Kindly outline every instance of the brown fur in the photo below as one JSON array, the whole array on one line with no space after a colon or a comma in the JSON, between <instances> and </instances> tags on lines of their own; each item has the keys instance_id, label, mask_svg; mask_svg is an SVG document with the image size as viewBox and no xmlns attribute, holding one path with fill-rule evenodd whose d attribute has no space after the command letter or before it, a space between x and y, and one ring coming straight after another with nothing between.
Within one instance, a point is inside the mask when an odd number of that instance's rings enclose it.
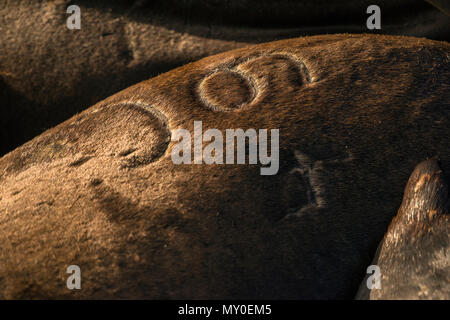
<instances>
[{"instance_id":1,"label":"brown fur","mask_svg":"<svg viewBox=\"0 0 450 320\"><path fill-rule=\"evenodd\" d=\"M103 99L129 86L174 68L210 55L258 43L307 35L351 32L356 33L368 32L365 23L365 10L372 0L326 2L308 1L236 0L229 1L203 0L183 1L175 0L129 1L79 0L75 3L81 7L81 30L70 30L66 28L67 7L75 2L68 0L1 0L0 5L0 98L0 157L51 127L56 125ZM382 29L375 32L423 37L436 40L450 40L450 19L422 0L378 0L377 4L382 7Z\"/></svg>"},{"instance_id":2,"label":"brown fur","mask_svg":"<svg viewBox=\"0 0 450 320\"><path fill-rule=\"evenodd\" d=\"M0 298L336 298L353 297L367 264L401 200L403 186L415 164L427 157L440 156L444 168L450 168L449 113L449 43L404 37L356 35L332 35L292 39L240 49L200 60L131 87L101 102L34 139L0 159ZM167 133L177 128L193 129L193 120L203 120L203 129L252 128L280 128L280 170L276 176L260 176L259 165L173 165L170 155L174 142L167 144ZM82 290L70 292L65 286L66 268L72 264L80 265L82 272ZM241 73L242 79L228 86L220 76L207 79L216 71ZM230 110L226 97L238 103Z\"/></svg>"}]
</instances>

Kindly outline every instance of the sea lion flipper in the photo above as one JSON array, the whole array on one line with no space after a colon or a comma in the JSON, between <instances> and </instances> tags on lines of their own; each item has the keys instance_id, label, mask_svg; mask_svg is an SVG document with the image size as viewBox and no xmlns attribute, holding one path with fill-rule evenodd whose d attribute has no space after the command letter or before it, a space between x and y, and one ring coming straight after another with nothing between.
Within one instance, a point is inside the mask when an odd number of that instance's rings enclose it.
<instances>
[{"instance_id":1,"label":"sea lion flipper","mask_svg":"<svg viewBox=\"0 0 450 320\"><path fill-rule=\"evenodd\" d=\"M436 159L429 159L418 164L410 177L406 187L403 200L397 215L392 221L384 238L380 244L372 264L378 266L381 274L381 287L377 290L368 290L366 284L368 276L364 279L355 298L358 299L446 299L450 297L449 273L450 267L448 258L450 241L448 236L450 227L449 210L449 190L447 178Z\"/></svg>"},{"instance_id":2,"label":"sea lion flipper","mask_svg":"<svg viewBox=\"0 0 450 320\"><path fill-rule=\"evenodd\" d=\"M403 200L397 216L405 223L420 223L426 221L431 222L431 220L438 216L448 212L449 198L449 189L444 172L441 170L438 159L428 159L417 165L410 177L406 187Z\"/></svg>"}]
</instances>

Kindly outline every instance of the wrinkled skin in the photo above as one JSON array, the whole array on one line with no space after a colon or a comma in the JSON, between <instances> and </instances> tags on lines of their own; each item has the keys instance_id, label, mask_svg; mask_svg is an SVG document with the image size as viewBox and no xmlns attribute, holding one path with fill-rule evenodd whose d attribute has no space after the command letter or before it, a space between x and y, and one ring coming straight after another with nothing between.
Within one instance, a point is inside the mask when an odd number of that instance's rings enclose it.
<instances>
[{"instance_id":1,"label":"wrinkled skin","mask_svg":"<svg viewBox=\"0 0 450 320\"><path fill-rule=\"evenodd\" d=\"M208 57L138 84L118 93L51 129L0 159L0 298L288 298L352 298L383 234L401 202L403 187L415 165L427 157L440 156L444 171L450 168L449 113L449 43L406 37L354 35L329 35L272 42ZM276 176L260 176L260 165L176 165L172 163L170 135L177 127L192 131L194 120L203 120L203 128L280 129L280 170ZM78 264L82 271L82 290L69 291L65 286L67 265Z\"/></svg>"}]
</instances>

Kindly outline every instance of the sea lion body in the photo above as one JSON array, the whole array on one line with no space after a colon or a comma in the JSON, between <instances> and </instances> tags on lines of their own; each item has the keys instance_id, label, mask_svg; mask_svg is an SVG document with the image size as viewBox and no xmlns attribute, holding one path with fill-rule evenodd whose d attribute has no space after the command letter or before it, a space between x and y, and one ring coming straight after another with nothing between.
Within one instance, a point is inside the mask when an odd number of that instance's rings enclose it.
<instances>
[{"instance_id":1,"label":"sea lion body","mask_svg":"<svg viewBox=\"0 0 450 320\"><path fill-rule=\"evenodd\" d=\"M280 299L353 297L366 266L401 200L403 186L415 164L427 157L440 156L443 167L450 167L449 114L449 43L414 38L359 35L335 35L291 39L239 49L200 60L138 84L118 93L51 129L0 159L0 298L222 298L261 298ZM182 128L193 132L193 122L202 120L204 130L214 128L223 132L231 128L280 129L280 166L277 175L260 175L260 164L208 165L175 165L170 158L174 143L170 138L173 131ZM68 290L66 268L77 264L82 270L82 290Z\"/></svg>"},{"instance_id":2,"label":"sea lion body","mask_svg":"<svg viewBox=\"0 0 450 320\"><path fill-rule=\"evenodd\" d=\"M418 165L411 176L406 187L403 201L397 215L391 223L372 264L380 267L380 288L368 290L366 278L361 285L357 298L362 299L450 299L450 243L449 239L450 229L450 206L449 189L447 179L436 160L427 160Z\"/></svg>"},{"instance_id":3,"label":"sea lion body","mask_svg":"<svg viewBox=\"0 0 450 320\"><path fill-rule=\"evenodd\" d=\"M380 33L415 36L436 40L450 40L450 19L422 0L378 0L377 4L382 8L382 30L367 30L365 18L367 7L373 3L369 0L318 3L314 0L303 1L241 0L226 1L206 0L185 2L176 0L128 1L79 0L76 4L69 0L36 1L32 0L15 1L1 1L0 6L0 22L2 26L0 42L0 157L10 151L48 129L66 120L75 114L127 87L187 63L218 53L259 43L308 35L339 33ZM80 30L67 28L67 22L72 15L66 12L70 5L80 6Z\"/></svg>"}]
</instances>

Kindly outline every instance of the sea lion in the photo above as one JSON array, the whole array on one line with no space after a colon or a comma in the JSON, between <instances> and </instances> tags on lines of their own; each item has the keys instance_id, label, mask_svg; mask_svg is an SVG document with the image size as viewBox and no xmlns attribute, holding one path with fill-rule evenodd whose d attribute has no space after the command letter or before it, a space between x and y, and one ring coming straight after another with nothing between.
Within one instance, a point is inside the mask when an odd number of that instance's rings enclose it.
<instances>
[{"instance_id":1,"label":"sea lion","mask_svg":"<svg viewBox=\"0 0 450 320\"><path fill-rule=\"evenodd\" d=\"M380 288L369 290L367 284L367 277L363 282L357 295L357 299L450 299L450 243L449 239L450 227L450 204L448 179L439 166L438 161L433 159L422 162L416 167L407 184L402 204L397 215L392 221L372 263L380 268Z\"/></svg>"},{"instance_id":2,"label":"sea lion","mask_svg":"<svg viewBox=\"0 0 450 320\"><path fill-rule=\"evenodd\" d=\"M198 1L128 1L79 0L75 2L68 0L40 1L30 0L16 1L1 1L0 6L0 23L2 27L0 41L0 89L0 156L103 99L119 91L143 80L204 57L257 43L315 34L375 32L423 37L436 40L450 40L450 19L422 0L380 0L376 3L382 7L382 30L366 30L366 8L373 3L369 0L355 1L348 0L337 3L309 1L236 0L230 1L202 0ZM71 4L79 5L81 12L81 30L69 30L65 24L70 16L66 11Z\"/></svg>"},{"instance_id":3,"label":"sea lion","mask_svg":"<svg viewBox=\"0 0 450 320\"><path fill-rule=\"evenodd\" d=\"M449 113L449 43L406 37L358 35L328 35L283 40L240 49L202 59L133 86L112 96L30 141L0 159L0 298L123 298L220 299L233 298L308 299L353 298L360 282L363 268L368 264L402 197L402 187L416 163L427 157L440 156L443 168L450 168ZM202 121L204 129L279 129L279 169L277 175L260 175L260 164L209 165L205 164L175 165L170 157L173 149L172 133L179 128L193 132L194 121ZM66 268L71 265L80 266L82 278L81 290L68 290Z\"/></svg>"}]
</instances>

